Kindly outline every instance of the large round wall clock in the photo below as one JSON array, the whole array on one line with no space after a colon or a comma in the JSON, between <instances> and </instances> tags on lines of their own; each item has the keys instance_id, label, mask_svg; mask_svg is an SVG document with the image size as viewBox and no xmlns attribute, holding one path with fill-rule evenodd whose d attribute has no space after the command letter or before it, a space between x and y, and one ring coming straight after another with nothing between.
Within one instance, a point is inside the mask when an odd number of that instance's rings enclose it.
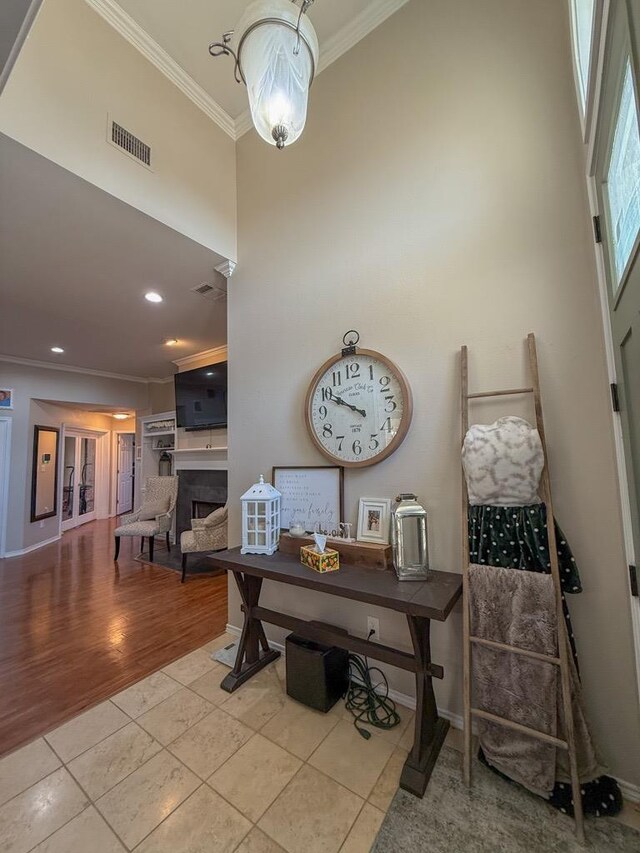
<instances>
[{"instance_id":1,"label":"large round wall clock","mask_svg":"<svg viewBox=\"0 0 640 853\"><path fill-rule=\"evenodd\" d=\"M412 418L412 397L409 385L403 373L390 359L378 352L355 347L359 337L354 330L344 336L345 349L328 360L318 369L310 384L305 400L305 419L311 438L316 446L325 456L336 464L348 467L364 467L380 462L396 450L405 438Z\"/></svg>"}]
</instances>

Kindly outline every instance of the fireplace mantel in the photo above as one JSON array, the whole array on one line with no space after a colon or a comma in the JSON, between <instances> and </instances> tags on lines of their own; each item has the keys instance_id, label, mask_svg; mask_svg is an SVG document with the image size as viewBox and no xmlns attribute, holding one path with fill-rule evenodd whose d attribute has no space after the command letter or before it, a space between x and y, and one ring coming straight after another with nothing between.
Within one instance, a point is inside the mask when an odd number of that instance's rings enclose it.
<instances>
[{"instance_id":1,"label":"fireplace mantel","mask_svg":"<svg viewBox=\"0 0 640 853\"><path fill-rule=\"evenodd\" d=\"M172 455L174 460L174 470L227 470L227 446L220 447L178 448L166 451Z\"/></svg>"}]
</instances>

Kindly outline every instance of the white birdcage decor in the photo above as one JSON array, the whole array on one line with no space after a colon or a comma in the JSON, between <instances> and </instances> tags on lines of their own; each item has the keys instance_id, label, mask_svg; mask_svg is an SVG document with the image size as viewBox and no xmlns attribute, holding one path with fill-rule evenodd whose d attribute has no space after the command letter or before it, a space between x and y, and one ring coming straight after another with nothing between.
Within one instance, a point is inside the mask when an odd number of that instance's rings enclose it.
<instances>
[{"instance_id":1,"label":"white birdcage decor","mask_svg":"<svg viewBox=\"0 0 640 853\"><path fill-rule=\"evenodd\" d=\"M280 509L281 493L270 484L264 482L264 478L260 474L259 482L255 484L241 497L242 511L242 543L241 554L263 554L272 555L278 548L280 532Z\"/></svg>"}]
</instances>

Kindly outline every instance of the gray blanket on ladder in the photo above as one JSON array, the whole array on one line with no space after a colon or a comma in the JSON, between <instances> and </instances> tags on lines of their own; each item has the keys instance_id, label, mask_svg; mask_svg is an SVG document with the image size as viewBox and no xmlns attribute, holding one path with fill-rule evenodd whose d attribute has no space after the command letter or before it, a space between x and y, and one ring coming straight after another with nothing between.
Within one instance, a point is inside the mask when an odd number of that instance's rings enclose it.
<instances>
[{"instance_id":1,"label":"gray blanket on ladder","mask_svg":"<svg viewBox=\"0 0 640 853\"><path fill-rule=\"evenodd\" d=\"M564 630L564 623L558 627L553 579L550 575L483 565L470 565L469 575L471 635L553 656L558 655L558 629ZM472 660L476 707L562 739L564 735L560 674L558 666L524 656L473 644ZM536 794L549 798L557 780L569 782L568 759L566 750L501 725L478 718L479 741L486 759L498 770ZM602 774L602 768L597 759L582 707L579 681L571 659L572 698L578 767L581 782L588 782Z\"/></svg>"}]
</instances>

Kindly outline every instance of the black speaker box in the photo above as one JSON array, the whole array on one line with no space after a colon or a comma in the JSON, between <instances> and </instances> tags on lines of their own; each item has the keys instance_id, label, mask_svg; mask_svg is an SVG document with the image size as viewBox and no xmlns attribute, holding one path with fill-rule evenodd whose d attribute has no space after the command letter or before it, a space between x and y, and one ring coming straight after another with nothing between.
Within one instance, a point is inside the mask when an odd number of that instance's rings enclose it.
<instances>
[{"instance_id":1,"label":"black speaker box","mask_svg":"<svg viewBox=\"0 0 640 853\"><path fill-rule=\"evenodd\" d=\"M349 677L348 651L335 647L327 647L292 634L286 638L286 688L289 696L307 706L327 713L347 690Z\"/></svg>"}]
</instances>

